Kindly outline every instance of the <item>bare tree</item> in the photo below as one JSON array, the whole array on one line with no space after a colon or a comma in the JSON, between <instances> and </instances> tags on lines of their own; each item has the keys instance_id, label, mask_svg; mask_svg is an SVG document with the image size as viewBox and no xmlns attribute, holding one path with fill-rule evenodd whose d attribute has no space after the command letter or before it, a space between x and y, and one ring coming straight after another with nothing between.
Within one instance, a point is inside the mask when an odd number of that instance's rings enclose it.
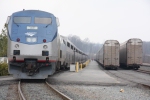
<instances>
[{"instance_id":1,"label":"bare tree","mask_svg":"<svg viewBox=\"0 0 150 100\"><path fill-rule=\"evenodd\" d=\"M102 44L90 42L91 41L87 38L86 38L83 40L81 40L79 36L73 35L69 35L68 38L71 42L75 44L78 48L87 54L92 58L94 57L94 53L95 55L101 47L102 45Z\"/></svg>"}]
</instances>

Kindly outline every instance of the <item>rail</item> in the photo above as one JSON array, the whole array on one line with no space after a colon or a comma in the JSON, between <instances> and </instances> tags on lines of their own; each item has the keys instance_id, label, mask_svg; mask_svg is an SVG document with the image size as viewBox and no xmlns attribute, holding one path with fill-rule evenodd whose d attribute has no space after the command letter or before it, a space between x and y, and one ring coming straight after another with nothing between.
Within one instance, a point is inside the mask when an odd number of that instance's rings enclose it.
<instances>
[{"instance_id":1,"label":"rail","mask_svg":"<svg viewBox=\"0 0 150 100\"><path fill-rule=\"evenodd\" d=\"M70 98L64 94L55 89L47 82L45 83L54 91L58 94L65 100L74 100Z\"/></svg>"},{"instance_id":2,"label":"rail","mask_svg":"<svg viewBox=\"0 0 150 100\"><path fill-rule=\"evenodd\" d=\"M18 87L18 91L20 100L26 100L21 90L21 87L20 82L19 80Z\"/></svg>"}]
</instances>

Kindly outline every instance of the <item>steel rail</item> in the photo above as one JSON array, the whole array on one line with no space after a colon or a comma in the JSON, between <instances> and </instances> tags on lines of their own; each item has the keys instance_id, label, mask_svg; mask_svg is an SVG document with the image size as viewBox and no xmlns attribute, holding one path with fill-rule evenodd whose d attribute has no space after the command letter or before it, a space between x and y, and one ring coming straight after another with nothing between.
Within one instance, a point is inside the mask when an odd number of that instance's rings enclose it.
<instances>
[{"instance_id":1,"label":"steel rail","mask_svg":"<svg viewBox=\"0 0 150 100\"><path fill-rule=\"evenodd\" d=\"M18 87L18 91L20 100L26 100L21 90L21 87L20 82L19 80Z\"/></svg>"},{"instance_id":2,"label":"steel rail","mask_svg":"<svg viewBox=\"0 0 150 100\"><path fill-rule=\"evenodd\" d=\"M65 100L74 100L70 98L64 94L59 91L55 89L46 81L46 84L54 91L58 94Z\"/></svg>"}]
</instances>

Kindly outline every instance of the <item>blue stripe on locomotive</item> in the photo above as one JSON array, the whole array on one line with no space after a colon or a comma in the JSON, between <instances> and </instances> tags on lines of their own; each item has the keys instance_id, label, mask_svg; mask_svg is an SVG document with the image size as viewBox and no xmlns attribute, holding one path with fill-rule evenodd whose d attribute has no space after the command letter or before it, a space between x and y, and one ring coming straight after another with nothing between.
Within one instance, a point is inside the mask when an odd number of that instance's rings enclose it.
<instances>
[{"instance_id":1,"label":"blue stripe on locomotive","mask_svg":"<svg viewBox=\"0 0 150 100\"><path fill-rule=\"evenodd\" d=\"M25 11L20 11L12 14L12 15L8 24L8 32L9 37L12 41L16 41L17 38L20 38L20 42L26 44L38 44L43 43L43 39L46 39L46 43L49 42L51 42L56 38L57 34L57 30L56 17L52 14L44 11L34 10L23 10ZM36 17L46 18L50 18L52 19L52 23L46 27L47 24L35 24L34 22L34 18ZM31 17L31 23L27 23L25 24L21 23L21 24L19 23L15 24L13 21L14 16L15 17ZM29 43L31 42L26 42L26 37L28 37L24 34L29 32L30 33L34 32L37 33L33 36L36 37L37 37L37 42ZM37 30L33 29L27 29L27 26L35 26L39 28ZM19 25L18 27L17 24Z\"/></svg>"}]
</instances>

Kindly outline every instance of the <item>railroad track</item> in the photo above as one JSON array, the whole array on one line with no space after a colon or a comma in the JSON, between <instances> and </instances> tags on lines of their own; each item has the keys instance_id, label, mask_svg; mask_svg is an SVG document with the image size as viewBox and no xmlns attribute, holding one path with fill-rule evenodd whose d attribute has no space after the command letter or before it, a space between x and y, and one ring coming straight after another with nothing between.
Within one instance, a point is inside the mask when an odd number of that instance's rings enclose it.
<instances>
[{"instance_id":1,"label":"railroad track","mask_svg":"<svg viewBox=\"0 0 150 100\"><path fill-rule=\"evenodd\" d=\"M38 83L23 83L22 81L22 84L20 80L19 82L18 85L18 91L20 99L21 100L26 100L39 99L43 99L41 100L47 99L45 100L49 99L64 100L73 100L64 94L60 92L54 88L47 82L46 81L41 83L42 82Z\"/></svg>"},{"instance_id":2,"label":"railroad track","mask_svg":"<svg viewBox=\"0 0 150 100\"><path fill-rule=\"evenodd\" d=\"M143 73L150 74L150 71L143 70L139 69L140 70L135 70L135 71Z\"/></svg>"},{"instance_id":3,"label":"railroad track","mask_svg":"<svg viewBox=\"0 0 150 100\"><path fill-rule=\"evenodd\" d=\"M138 73L136 76L136 72L131 70L130 71L132 72L126 71L128 72L124 71L118 71L120 70L116 71L105 71L105 72L114 76L121 79L134 83L145 86L149 88L150 88L150 83L149 85L150 82L149 77L145 78L144 76L138 76Z\"/></svg>"},{"instance_id":4,"label":"railroad track","mask_svg":"<svg viewBox=\"0 0 150 100\"><path fill-rule=\"evenodd\" d=\"M26 100L21 90L21 84L20 86L21 81L19 81L18 86L18 92L20 100Z\"/></svg>"}]
</instances>

